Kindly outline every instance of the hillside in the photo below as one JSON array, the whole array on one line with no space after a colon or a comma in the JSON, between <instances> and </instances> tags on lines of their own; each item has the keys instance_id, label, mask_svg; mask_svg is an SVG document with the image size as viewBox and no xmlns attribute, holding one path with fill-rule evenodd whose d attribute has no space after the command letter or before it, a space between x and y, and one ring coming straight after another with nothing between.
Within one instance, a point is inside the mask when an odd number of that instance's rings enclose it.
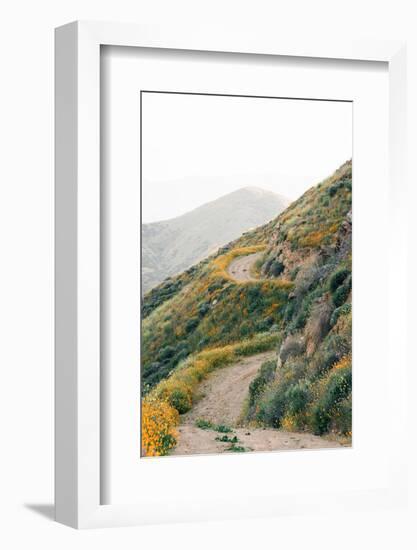
<instances>
[{"instance_id":1,"label":"hillside","mask_svg":"<svg viewBox=\"0 0 417 550\"><path fill-rule=\"evenodd\" d=\"M213 253L221 246L240 236L244 231L261 225L270 220L285 208L290 203L287 199L275 193L255 187L245 187L199 207L181 216L165 221L142 225L142 259L143 291L145 293L168 277L181 272Z\"/></svg>"},{"instance_id":2,"label":"hillside","mask_svg":"<svg viewBox=\"0 0 417 550\"><path fill-rule=\"evenodd\" d=\"M275 360L266 362L248 386L247 398L240 417L242 425L267 427L343 437L348 441L351 435L351 194L352 169L351 162L347 162L325 181L313 187L270 222L244 234L219 250L217 254L155 288L143 298L142 346L143 392L148 407L169 406L173 415L183 414L192 409L200 382L218 367L236 364L241 357L250 356L275 349ZM250 256L254 259L237 269L237 260ZM175 443L172 435L172 445L153 454L165 454Z\"/></svg>"}]
</instances>

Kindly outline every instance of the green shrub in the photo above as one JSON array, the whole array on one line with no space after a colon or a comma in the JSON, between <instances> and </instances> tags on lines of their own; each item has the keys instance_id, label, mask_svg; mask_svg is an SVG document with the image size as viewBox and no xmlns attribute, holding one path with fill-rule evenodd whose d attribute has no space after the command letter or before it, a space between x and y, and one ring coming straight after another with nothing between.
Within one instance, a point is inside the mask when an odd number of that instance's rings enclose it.
<instances>
[{"instance_id":1,"label":"green shrub","mask_svg":"<svg viewBox=\"0 0 417 550\"><path fill-rule=\"evenodd\" d=\"M334 364L341 358L341 354L335 352L334 350L330 351L322 349L314 355L310 362L312 374L313 378L322 376L329 371Z\"/></svg>"},{"instance_id":2,"label":"green shrub","mask_svg":"<svg viewBox=\"0 0 417 550\"><path fill-rule=\"evenodd\" d=\"M257 322L255 326L255 331L258 332L264 332L269 330L273 324L275 319L271 316L269 316Z\"/></svg>"},{"instance_id":3,"label":"green shrub","mask_svg":"<svg viewBox=\"0 0 417 550\"><path fill-rule=\"evenodd\" d=\"M256 272L259 272L262 268L265 262L265 255L262 255L255 261L254 266Z\"/></svg>"},{"instance_id":4,"label":"green shrub","mask_svg":"<svg viewBox=\"0 0 417 550\"><path fill-rule=\"evenodd\" d=\"M200 305L198 309L199 314L202 318L210 309L210 307L209 303L204 303Z\"/></svg>"},{"instance_id":5,"label":"green shrub","mask_svg":"<svg viewBox=\"0 0 417 550\"><path fill-rule=\"evenodd\" d=\"M219 281L212 283L208 288L208 292L211 293L222 288L223 288L224 282L225 281Z\"/></svg>"},{"instance_id":6,"label":"green shrub","mask_svg":"<svg viewBox=\"0 0 417 550\"><path fill-rule=\"evenodd\" d=\"M331 420L331 416L328 410L324 407L322 403L316 403L312 410L312 414L311 425L314 435L322 435L329 430Z\"/></svg>"},{"instance_id":7,"label":"green shrub","mask_svg":"<svg viewBox=\"0 0 417 550\"><path fill-rule=\"evenodd\" d=\"M209 430L213 429L214 426L212 422L209 421L202 418L198 418L195 422L195 426L201 429L205 430Z\"/></svg>"},{"instance_id":8,"label":"green shrub","mask_svg":"<svg viewBox=\"0 0 417 550\"><path fill-rule=\"evenodd\" d=\"M276 369L276 360L271 360L263 363L255 378L251 381L249 388L249 405L253 406L267 385L274 377Z\"/></svg>"},{"instance_id":9,"label":"green shrub","mask_svg":"<svg viewBox=\"0 0 417 550\"><path fill-rule=\"evenodd\" d=\"M339 286L332 296L333 302L336 307L339 308L343 305L349 296L350 292L350 286L346 284L342 284L344 285Z\"/></svg>"},{"instance_id":10,"label":"green shrub","mask_svg":"<svg viewBox=\"0 0 417 550\"><path fill-rule=\"evenodd\" d=\"M246 321L242 321L240 325L240 335L243 337L245 337L249 335L252 331L252 325L249 321L245 320Z\"/></svg>"},{"instance_id":11,"label":"green shrub","mask_svg":"<svg viewBox=\"0 0 417 550\"><path fill-rule=\"evenodd\" d=\"M296 309L296 302L294 299L290 299L287 303L284 310L283 317L286 322L290 322L292 318Z\"/></svg>"},{"instance_id":12,"label":"green shrub","mask_svg":"<svg viewBox=\"0 0 417 550\"><path fill-rule=\"evenodd\" d=\"M228 434L226 433L230 433L234 430L228 426L222 424L218 425L215 424L210 421L203 418L198 418L195 422L195 426L201 429L206 430L212 430L221 433ZM216 438L216 440L221 440L217 438Z\"/></svg>"},{"instance_id":13,"label":"green shrub","mask_svg":"<svg viewBox=\"0 0 417 550\"><path fill-rule=\"evenodd\" d=\"M200 321L201 320L197 317L192 317L186 322L185 329L186 333L188 334L194 331L198 325Z\"/></svg>"},{"instance_id":14,"label":"green shrub","mask_svg":"<svg viewBox=\"0 0 417 550\"><path fill-rule=\"evenodd\" d=\"M172 346L169 345L164 347L160 350L158 355L159 359L163 361L166 360L170 358L174 355L176 350L174 350L176 349Z\"/></svg>"},{"instance_id":15,"label":"green shrub","mask_svg":"<svg viewBox=\"0 0 417 550\"><path fill-rule=\"evenodd\" d=\"M177 354L174 359L174 364L178 364L181 361L188 357L189 353L190 353L188 349L186 348L182 348Z\"/></svg>"},{"instance_id":16,"label":"green shrub","mask_svg":"<svg viewBox=\"0 0 417 550\"><path fill-rule=\"evenodd\" d=\"M169 395L168 401L170 405L174 407L181 415L189 411L191 407L189 396L185 392L180 389L174 389Z\"/></svg>"},{"instance_id":17,"label":"green shrub","mask_svg":"<svg viewBox=\"0 0 417 550\"><path fill-rule=\"evenodd\" d=\"M350 273L349 269L343 268L335 272L330 278L329 283L329 287L331 292L334 293L337 289L345 280Z\"/></svg>"},{"instance_id":18,"label":"green shrub","mask_svg":"<svg viewBox=\"0 0 417 550\"><path fill-rule=\"evenodd\" d=\"M228 442L234 444L239 442L239 440L237 437L237 436L230 437L227 435L222 435L224 436L219 436L215 437L215 441L224 442Z\"/></svg>"},{"instance_id":19,"label":"green shrub","mask_svg":"<svg viewBox=\"0 0 417 550\"><path fill-rule=\"evenodd\" d=\"M335 430L335 431L344 435L351 435L352 431L352 396L350 396L338 403L336 407L332 416L331 423L331 428Z\"/></svg>"},{"instance_id":20,"label":"green shrub","mask_svg":"<svg viewBox=\"0 0 417 550\"><path fill-rule=\"evenodd\" d=\"M351 312L351 305L350 303L346 303L341 306L337 307L334 311L330 319L330 325L333 326L336 324L340 316L347 315Z\"/></svg>"},{"instance_id":21,"label":"green shrub","mask_svg":"<svg viewBox=\"0 0 417 550\"><path fill-rule=\"evenodd\" d=\"M158 370L161 366L161 363L157 362L154 362L147 365L143 368L143 375L146 379L146 377L153 374L158 371Z\"/></svg>"},{"instance_id":22,"label":"green shrub","mask_svg":"<svg viewBox=\"0 0 417 550\"><path fill-rule=\"evenodd\" d=\"M352 388L352 377L351 368L344 368L337 371L330 375L323 394L313 408L312 413L312 429L316 435L321 435L329 431L333 419L340 416L340 404L351 394Z\"/></svg>"},{"instance_id":23,"label":"green shrub","mask_svg":"<svg viewBox=\"0 0 417 550\"><path fill-rule=\"evenodd\" d=\"M264 297L260 287L260 285L252 285L247 291L247 303L248 311L251 313L255 311L260 308L263 304Z\"/></svg>"},{"instance_id":24,"label":"green shrub","mask_svg":"<svg viewBox=\"0 0 417 550\"><path fill-rule=\"evenodd\" d=\"M233 452L246 452L247 450L245 447L232 444L231 447L227 448L226 451Z\"/></svg>"},{"instance_id":25,"label":"green shrub","mask_svg":"<svg viewBox=\"0 0 417 550\"><path fill-rule=\"evenodd\" d=\"M330 354L334 354L336 361L340 360L344 356L351 352L351 339L339 334L330 333L326 338L323 344L323 351Z\"/></svg>"},{"instance_id":26,"label":"green shrub","mask_svg":"<svg viewBox=\"0 0 417 550\"><path fill-rule=\"evenodd\" d=\"M285 415L287 402L286 395L286 388L285 384L279 384L264 393L258 405L256 417L259 421L267 425L279 428L282 420Z\"/></svg>"},{"instance_id":27,"label":"green shrub","mask_svg":"<svg viewBox=\"0 0 417 550\"><path fill-rule=\"evenodd\" d=\"M230 433L234 430L228 426L220 424L221 425L216 425L212 428L216 431L220 433Z\"/></svg>"},{"instance_id":28,"label":"green shrub","mask_svg":"<svg viewBox=\"0 0 417 550\"><path fill-rule=\"evenodd\" d=\"M275 277L279 276L283 271L284 271L285 267L283 263L277 260L275 260L272 264L270 268L270 274Z\"/></svg>"},{"instance_id":29,"label":"green shrub","mask_svg":"<svg viewBox=\"0 0 417 550\"><path fill-rule=\"evenodd\" d=\"M287 413L294 415L304 412L310 400L310 384L306 381L302 381L294 385L289 388L286 393L287 409Z\"/></svg>"}]
</instances>

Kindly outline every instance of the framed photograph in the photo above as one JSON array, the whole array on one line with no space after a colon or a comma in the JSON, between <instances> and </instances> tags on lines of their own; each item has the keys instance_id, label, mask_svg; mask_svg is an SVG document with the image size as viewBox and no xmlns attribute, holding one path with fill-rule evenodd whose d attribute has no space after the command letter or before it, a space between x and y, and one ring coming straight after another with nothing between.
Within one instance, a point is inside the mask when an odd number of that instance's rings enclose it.
<instances>
[{"instance_id":1,"label":"framed photograph","mask_svg":"<svg viewBox=\"0 0 417 550\"><path fill-rule=\"evenodd\" d=\"M274 36L242 36L227 29L168 29L104 23L73 23L56 29L56 520L77 528L147 523L263 516L343 507L352 509L401 505L406 496L404 429L406 380L405 301L396 291L406 280L405 252L398 245L408 229L401 205L405 141L405 45L387 41L289 44ZM396 433L395 442L386 440L389 429Z\"/></svg>"}]
</instances>

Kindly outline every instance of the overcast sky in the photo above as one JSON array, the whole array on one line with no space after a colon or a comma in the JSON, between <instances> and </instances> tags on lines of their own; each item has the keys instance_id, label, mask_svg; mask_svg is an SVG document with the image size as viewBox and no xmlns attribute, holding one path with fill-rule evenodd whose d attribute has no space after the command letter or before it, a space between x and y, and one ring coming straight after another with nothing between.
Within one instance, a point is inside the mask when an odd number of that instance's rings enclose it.
<instances>
[{"instance_id":1,"label":"overcast sky","mask_svg":"<svg viewBox=\"0 0 417 550\"><path fill-rule=\"evenodd\" d=\"M296 198L309 188L329 175L344 162L352 157L352 103L317 101L143 93L142 98L142 210L144 223L172 218L235 190L249 185L268 189L292 199Z\"/></svg>"}]
</instances>

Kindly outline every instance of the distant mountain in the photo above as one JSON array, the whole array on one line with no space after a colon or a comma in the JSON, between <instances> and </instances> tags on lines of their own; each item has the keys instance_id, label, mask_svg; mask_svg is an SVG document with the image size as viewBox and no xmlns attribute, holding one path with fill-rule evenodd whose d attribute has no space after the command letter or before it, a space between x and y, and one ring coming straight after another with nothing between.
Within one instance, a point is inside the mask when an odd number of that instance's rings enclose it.
<instances>
[{"instance_id":1,"label":"distant mountain","mask_svg":"<svg viewBox=\"0 0 417 550\"><path fill-rule=\"evenodd\" d=\"M281 195L255 187L245 187L201 206L185 214L169 220L142 225L142 266L143 294L160 283L166 278L181 272L218 250L218 248L240 236L244 232L257 227L269 221L275 217L287 207L290 201Z\"/></svg>"}]
</instances>

